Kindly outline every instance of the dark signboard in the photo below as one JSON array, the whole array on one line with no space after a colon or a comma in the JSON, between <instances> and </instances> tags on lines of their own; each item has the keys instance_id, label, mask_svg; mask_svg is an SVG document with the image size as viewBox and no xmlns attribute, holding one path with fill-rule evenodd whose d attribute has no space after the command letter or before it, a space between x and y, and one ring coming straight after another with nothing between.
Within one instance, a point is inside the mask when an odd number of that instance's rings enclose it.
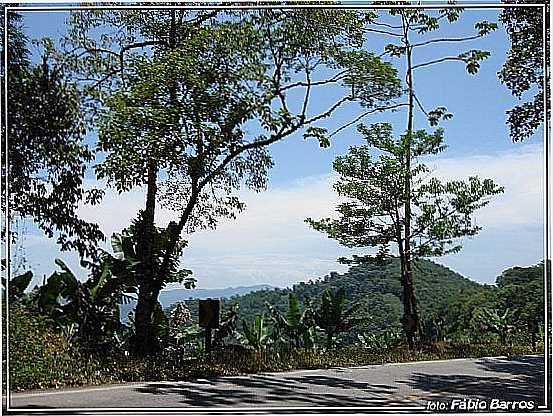
<instances>
[{"instance_id":1,"label":"dark signboard","mask_svg":"<svg viewBox=\"0 0 553 416\"><path fill-rule=\"evenodd\" d=\"M199 300L199 326L205 328L219 328L220 308L220 299L207 299L205 300Z\"/></svg>"}]
</instances>

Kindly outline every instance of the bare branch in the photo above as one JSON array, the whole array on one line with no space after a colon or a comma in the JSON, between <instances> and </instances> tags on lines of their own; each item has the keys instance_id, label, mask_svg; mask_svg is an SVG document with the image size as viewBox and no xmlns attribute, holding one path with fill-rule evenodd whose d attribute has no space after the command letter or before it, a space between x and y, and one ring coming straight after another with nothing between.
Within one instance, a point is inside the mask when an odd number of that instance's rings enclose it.
<instances>
[{"instance_id":1,"label":"bare branch","mask_svg":"<svg viewBox=\"0 0 553 416\"><path fill-rule=\"evenodd\" d=\"M413 70L419 68L439 63L447 61L464 61L460 58L451 56L452 57L446 57L432 61L430 61L423 63L415 65L412 68Z\"/></svg>"},{"instance_id":2,"label":"bare branch","mask_svg":"<svg viewBox=\"0 0 553 416\"><path fill-rule=\"evenodd\" d=\"M434 39L423 42L416 44L412 44L411 46L412 48L422 46L428 45L429 44L447 42L460 42L474 40L482 37L482 35L475 35L473 36L461 38L444 38Z\"/></svg>"},{"instance_id":3,"label":"bare branch","mask_svg":"<svg viewBox=\"0 0 553 416\"><path fill-rule=\"evenodd\" d=\"M344 70L337 74L331 78L325 80L312 82L308 83L301 81L296 82L292 84L287 85L281 88L280 87L280 91L285 91L297 87L306 87L310 86L310 87L322 85L337 82L344 78L348 71Z\"/></svg>"},{"instance_id":4,"label":"bare branch","mask_svg":"<svg viewBox=\"0 0 553 416\"><path fill-rule=\"evenodd\" d=\"M401 104L397 104L389 106L375 108L367 111L363 113L357 117L353 120L343 125L330 134L329 137L332 137L341 131L347 128L356 123L368 115L379 111L383 111L396 108L403 106L407 106L409 104L407 103L399 103Z\"/></svg>"},{"instance_id":5,"label":"bare branch","mask_svg":"<svg viewBox=\"0 0 553 416\"><path fill-rule=\"evenodd\" d=\"M367 28L363 29L360 29L364 32L370 32L388 35L391 36L399 37L403 37L403 35L397 33L384 30L374 29Z\"/></svg>"},{"instance_id":6,"label":"bare branch","mask_svg":"<svg viewBox=\"0 0 553 416\"><path fill-rule=\"evenodd\" d=\"M416 94L413 94L415 101L422 112L428 117L428 113L423 107L421 102Z\"/></svg>"}]
</instances>

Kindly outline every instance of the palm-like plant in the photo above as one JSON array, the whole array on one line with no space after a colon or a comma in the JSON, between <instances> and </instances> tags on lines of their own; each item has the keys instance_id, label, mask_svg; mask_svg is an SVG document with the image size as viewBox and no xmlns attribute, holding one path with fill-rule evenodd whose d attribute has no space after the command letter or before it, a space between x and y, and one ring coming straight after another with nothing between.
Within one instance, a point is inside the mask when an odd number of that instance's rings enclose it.
<instances>
[{"instance_id":1,"label":"palm-like plant","mask_svg":"<svg viewBox=\"0 0 553 416\"><path fill-rule=\"evenodd\" d=\"M282 314L279 310L272 305L265 303L269 310L277 332L282 334L288 338L293 344L297 348L303 347L311 350L315 345L315 328L314 313L313 309L309 303L305 306L303 312L300 306L300 303L296 295L290 291L288 298L288 307L286 314Z\"/></svg>"},{"instance_id":2,"label":"palm-like plant","mask_svg":"<svg viewBox=\"0 0 553 416\"><path fill-rule=\"evenodd\" d=\"M267 344L268 338L268 332L267 328L265 324L265 319L264 314L256 314L255 319L251 327L248 324L245 320L242 321L243 331L243 339L245 343L252 347L255 351L259 353L264 350Z\"/></svg>"},{"instance_id":3,"label":"palm-like plant","mask_svg":"<svg viewBox=\"0 0 553 416\"><path fill-rule=\"evenodd\" d=\"M56 263L61 270L54 272L48 279L45 285L41 286L36 293L34 301L40 312L49 317L64 333L71 327L69 334L87 348L95 349L107 346L111 341L114 334L121 326L119 319L119 302L123 302L128 297L121 288L114 290L108 273L95 274L84 283L78 280L74 274L62 260L56 258Z\"/></svg>"},{"instance_id":4,"label":"palm-like plant","mask_svg":"<svg viewBox=\"0 0 553 416\"><path fill-rule=\"evenodd\" d=\"M502 346L506 344L508 335L513 331L514 327L511 323L513 316L512 312L508 307L502 314L497 310L493 310L485 308L475 310L474 319L480 326L482 330L492 332L499 335Z\"/></svg>"},{"instance_id":5,"label":"palm-like plant","mask_svg":"<svg viewBox=\"0 0 553 416\"><path fill-rule=\"evenodd\" d=\"M334 339L336 335L349 329L357 322L351 318L355 310L354 306L346 309L346 296L344 288L340 288L335 293L327 289L322 294L320 307L314 312L314 318L316 325L324 331L326 335L326 346L329 350L333 345Z\"/></svg>"}]
</instances>

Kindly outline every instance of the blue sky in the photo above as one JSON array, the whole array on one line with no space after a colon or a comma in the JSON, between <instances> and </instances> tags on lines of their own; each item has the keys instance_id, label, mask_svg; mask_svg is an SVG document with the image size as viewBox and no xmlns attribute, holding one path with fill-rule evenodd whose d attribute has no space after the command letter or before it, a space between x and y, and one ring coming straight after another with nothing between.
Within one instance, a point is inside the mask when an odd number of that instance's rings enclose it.
<instances>
[{"instance_id":1,"label":"blue sky","mask_svg":"<svg viewBox=\"0 0 553 416\"><path fill-rule=\"evenodd\" d=\"M418 70L414 77L417 93L427 109L445 105L455 118L442 124L445 130L448 149L430 163L437 175L446 178L457 178L475 174L485 177L491 177L506 188L505 192L475 217L484 229L479 236L466 240L462 253L434 260L477 281L491 283L505 268L535 264L543 258L543 133L541 129L529 141L514 144L509 140L505 112L517 102L496 77L510 46L502 26L484 39L464 44L440 44L415 51L415 63L446 55L454 55L471 48L489 50L493 55L483 62L480 72L475 76L467 74L462 63L450 62ZM183 265L195 271L199 287L210 288L264 283L282 286L323 276L333 270L345 271L344 267L336 263L336 257L353 253L303 224L304 217L332 216L336 197L332 190L331 163L337 155L345 153L349 146L362 143L353 126L337 135L329 149L320 149L316 142L303 140L299 135L291 137L269 148L276 164L270 173L269 190L258 195L243 189L240 193L249 208L236 221L224 223L215 231L199 232L189 237L190 245L183 257ZM137 190L122 196L109 191L101 207L83 207L82 216L99 223L107 236L125 227L143 203L143 191ZM27 224L28 233L22 242L29 266L38 277L53 272L55 256L63 258L77 271L79 262L74 254L58 252L55 244L38 233L31 224ZM26 31L31 38L50 36L56 38L63 32L65 15L61 13L30 13L25 15ZM497 21L498 10L466 10L457 24L444 24L438 36L461 37L474 33L474 23L479 20ZM405 112L388 113L364 119L366 123L391 121L399 134L405 127ZM346 107L325 123L331 130L351 119L354 108ZM371 34L367 47L379 52L390 39ZM321 111L333 91L318 95L313 111ZM160 225L168 221L174 214L162 211L158 218ZM419 112L416 121L416 128L428 128L424 118ZM87 175L90 184L95 184L93 173ZM402 73L400 61L392 60Z\"/></svg>"}]
</instances>

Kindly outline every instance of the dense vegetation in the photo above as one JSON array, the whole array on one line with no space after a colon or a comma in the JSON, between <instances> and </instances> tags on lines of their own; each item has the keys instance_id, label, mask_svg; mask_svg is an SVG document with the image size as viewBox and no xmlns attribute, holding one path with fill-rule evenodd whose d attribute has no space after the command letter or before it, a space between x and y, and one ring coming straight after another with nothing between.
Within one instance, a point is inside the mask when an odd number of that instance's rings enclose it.
<instances>
[{"instance_id":1,"label":"dense vegetation","mask_svg":"<svg viewBox=\"0 0 553 416\"><path fill-rule=\"evenodd\" d=\"M493 286L480 285L426 259L461 250L460 237L476 235L480 228L470 215L503 189L489 180L471 176L468 181L440 182L437 178L423 179L428 170L416 158L440 153L445 147L442 128L425 131L452 117L445 107L426 108L414 89L414 70L448 61L459 61L474 76L490 52L474 49L412 65L413 51L434 43L476 41L499 27L493 22L479 21L468 38L441 37L440 26L459 21L462 9L447 6L431 10L400 8L389 10L262 9L245 12L182 9L77 11L69 15L67 30L58 43L42 39L42 65L32 62L20 15L3 11L8 33L9 64L1 73L13 88L3 92L10 103L7 134L9 158L2 158L2 180L10 179L8 194L14 216L31 218L48 238L56 237L61 249L78 251L85 275L78 275L58 259L56 271L31 290L32 270L2 282L4 300L9 300L10 387L24 389L116 381L179 379L201 376L428 359L522 354L543 349L543 265L505 270ZM195 301L179 302L164 311L158 297L166 284L179 283L187 290L195 286L194 272L181 266L181 256L193 231L216 228L221 219L234 219L246 207L236 194L245 187L257 192L265 190L273 162L267 146L298 134L327 148L334 135L371 114L395 110L406 109L406 130L396 135L390 123L357 126L366 146L354 146L333 165L341 176L335 190L349 200L337 207L342 219L306 220L347 247L378 248L378 255L345 259L351 270L285 289L269 289L235 297L224 303L220 325L213 331L213 351L207 351ZM79 218L79 205L98 203L110 186L120 193L145 188L144 204L135 218L126 218L127 227L111 236L111 251L99 247L104 236L99 226ZM388 34L394 39L380 51L369 50L371 33ZM350 119L328 131L326 121L348 104ZM171 210L176 220L161 227L156 221L160 208ZM537 105L529 125L516 127L515 131L533 132L542 109ZM121 322L121 304L137 303L130 320ZM527 84L504 77L504 81L518 96ZM84 190L85 172L91 174L102 189ZM333 98L321 107L312 106L331 86ZM517 68L516 51L514 47L506 67ZM97 139L92 148L83 145L86 134ZM1 229L2 242L19 237ZM531 79L533 84L541 79L539 70ZM14 270L8 260L0 266Z\"/></svg>"},{"instance_id":2,"label":"dense vegetation","mask_svg":"<svg viewBox=\"0 0 553 416\"><path fill-rule=\"evenodd\" d=\"M214 351L209 361L204 351L203 332L197 325L197 300L175 303L159 316L157 336L164 352L153 359L136 359L128 354L130 347L126 342L134 329L132 322L120 325L115 333L100 323L111 323L111 315L99 315L95 321L97 332L95 339L78 331L83 314L59 315L60 309L39 310L39 306L53 295L42 287L25 294L21 290L25 277L15 278L10 295L10 371L13 388L22 389L115 381L153 380L160 377L174 379L211 375L247 373L262 370L283 370L295 368L320 368L338 365L352 365L425 359L523 354L543 350L543 265L510 268L501 274L493 286L481 285L430 261L418 261L416 277L418 283L423 326L416 351L408 351L400 326L401 308L397 260L381 266L356 264L345 274L332 273L322 279L295 285L290 289L261 290L224 301L221 326L214 334ZM102 342L103 354L90 353L91 341ZM76 305L69 295L65 308L69 311ZM535 322L535 328L528 327L531 321ZM536 345L531 344L534 332Z\"/></svg>"}]
</instances>

